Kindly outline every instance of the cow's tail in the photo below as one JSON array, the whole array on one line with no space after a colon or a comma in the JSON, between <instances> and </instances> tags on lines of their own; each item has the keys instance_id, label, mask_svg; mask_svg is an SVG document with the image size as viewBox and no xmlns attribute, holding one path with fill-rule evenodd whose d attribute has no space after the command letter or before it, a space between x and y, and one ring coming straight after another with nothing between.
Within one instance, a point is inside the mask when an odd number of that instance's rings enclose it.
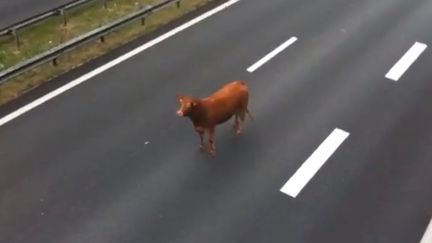
<instances>
[{"instance_id":1,"label":"cow's tail","mask_svg":"<svg viewBox=\"0 0 432 243\"><path fill-rule=\"evenodd\" d=\"M254 118L248 108L246 108L245 111L245 113L247 113L250 119L253 120L254 120Z\"/></svg>"},{"instance_id":2,"label":"cow's tail","mask_svg":"<svg viewBox=\"0 0 432 243\"><path fill-rule=\"evenodd\" d=\"M250 112L247 108L242 109L240 112L237 113L241 121L245 121L246 115L247 114L250 119L253 120L254 120L254 118Z\"/></svg>"}]
</instances>

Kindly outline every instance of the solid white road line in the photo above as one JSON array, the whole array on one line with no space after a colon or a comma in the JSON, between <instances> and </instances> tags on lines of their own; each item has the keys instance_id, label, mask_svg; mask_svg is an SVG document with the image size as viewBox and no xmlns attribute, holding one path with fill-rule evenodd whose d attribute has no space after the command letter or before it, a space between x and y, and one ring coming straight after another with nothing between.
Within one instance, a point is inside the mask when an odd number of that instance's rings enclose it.
<instances>
[{"instance_id":1,"label":"solid white road line","mask_svg":"<svg viewBox=\"0 0 432 243\"><path fill-rule=\"evenodd\" d=\"M302 165L280 190L282 192L294 198L297 196L304 187L312 178L324 164L349 135L349 133L337 128L336 128Z\"/></svg>"},{"instance_id":2,"label":"solid white road line","mask_svg":"<svg viewBox=\"0 0 432 243\"><path fill-rule=\"evenodd\" d=\"M230 0L207 12L181 25L158 37L119 57L107 63L84 75L53 91L24 106L0 119L0 126L1 126L51 99L76 86L105 71L134 56L155 45L194 25L207 18L223 10L240 1L241 0Z\"/></svg>"},{"instance_id":3,"label":"solid white road line","mask_svg":"<svg viewBox=\"0 0 432 243\"><path fill-rule=\"evenodd\" d=\"M419 242L422 243L432 243L432 218L423 236L421 241Z\"/></svg>"},{"instance_id":4,"label":"solid white road line","mask_svg":"<svg viewBox=\"0 0 432 243\"><path fill-rule=\"evenodd\" d=\"M413 63L414 63L427 47L427 45L422 43L416 42L402 57L388 72L385 76L387 78L396 81L400 80L399 79Z\"/></svg>"},{"instance_id":5,"label":"solid white road line","mask_svg":"<svg viewBox=\"0 0 432 243\"><path fill-rule=\"evenodd\" d=\"M297 37L291 37L291 38L279 46L271 52L258 61L247 69L248 72L253 72L256 70L271 59L279 53L281 52L292 44L296 41L297 41Z\"/></svg>"}]
</instances>

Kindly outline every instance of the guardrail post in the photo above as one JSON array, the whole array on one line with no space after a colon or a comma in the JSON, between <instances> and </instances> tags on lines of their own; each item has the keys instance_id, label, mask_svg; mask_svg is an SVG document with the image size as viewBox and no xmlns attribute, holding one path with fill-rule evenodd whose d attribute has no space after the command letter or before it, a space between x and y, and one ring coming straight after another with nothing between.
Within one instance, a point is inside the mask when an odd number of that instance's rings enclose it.
<instances>
[{"instance_id":1,"label":"guardrail post","mask_svg":"<svg viewBox=\"0 0 432 243\"><path fill-rule=\"evenodd\" d=\"M141 18L141 25L145 25L146 21L146 18L144 14ZM151 7L150 5L145 5L147 6L140 6L139 9L145 9L143 8L148 9L152 8Z\"/></svg>"},{"instance_id":2,"label":"guardrail post","mask_svg":"<svg viewBox=\"0 0 432 243\"><path fill-rule=\"evenodd\" d=\"M105 36L101 36L100 39L101 43L105 43Z\"/></svg>"},{"instance_id":3,"label":"guardrail post","mask_svg":"<svg viewBox=\"0 0 432 243\"><path fill-rule=\"evenodd\" d=\"M53 66L57 67L58 65L58 61L57 57L53 59L52 62Z\"/></svg>"},{"instance_id":4,"label":"guardrail post","mask_svg":"<svg viewBox=\"0 0 432 243\"><path fill-rule=\"evenodd\" d=\"M67 26L67 17L64 9L60 9L59 12L59 13L63 18L63 26Z\"/></svg>"},{"instance_id":5,"label":"guardrail post","mask_svg":"<svg viewBox=\"0 0 432 243\"><path fill-rule=\"evenodd\" d=\"M104 0L104 8L107 9L108 9L108 0Z\"/></svg>"},{"instance_id":6,"label":"guardrail post","mask_svg":"<svg viewBox=\"0 0 432 243\"><path fill-rule=\"evenodd\" d=\"M180 8L180 3L181 1L180 0L176 2L177 9L178 8Z\"/></svg>"},{"instance_id":7,"label":"guardrail post","mask_svg":"<svg viewBox=\"0 0 432 243\"><path fill-rule=\"evenodd\" d=\"M17 47L20 48L21 44L21 43L18 33L17 29L12 29L12 34L14 37L16 41Z\"/></svg>"}]
</instances>

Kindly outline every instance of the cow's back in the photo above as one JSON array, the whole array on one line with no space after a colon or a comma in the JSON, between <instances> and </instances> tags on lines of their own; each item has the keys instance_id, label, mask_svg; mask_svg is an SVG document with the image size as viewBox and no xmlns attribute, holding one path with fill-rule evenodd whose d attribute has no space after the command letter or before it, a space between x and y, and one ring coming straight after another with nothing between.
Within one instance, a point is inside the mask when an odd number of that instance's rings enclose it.
<instances>
[{"instance_id":1,"label":"cow's back","mask_svg":"<svg viewBox=\"0 0 432 243\"><path fill-rule=\"evenodd\" d=\"M246 109L248 101L248 88L244 81L235 81L227 84L217 91L210 96L204 99L204 103L205 102L209 109L209 117L213 123L218 124L224 122L232 117L235 112L241 109Z\"/></svg>"}]
</instances>

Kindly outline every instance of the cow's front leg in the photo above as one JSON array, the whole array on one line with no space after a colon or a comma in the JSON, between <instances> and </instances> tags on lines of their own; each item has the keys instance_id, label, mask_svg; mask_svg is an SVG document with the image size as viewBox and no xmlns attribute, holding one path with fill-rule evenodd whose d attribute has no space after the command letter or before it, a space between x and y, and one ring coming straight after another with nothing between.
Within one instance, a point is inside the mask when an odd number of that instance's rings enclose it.
<instances>
[{"instance_id":1,"label":"cow's front leg","mask_svg":"<svg viewBox=\"0 0 432 243\"><path fill-rule=\"evenodd\" d=\"M199 148L202 152L204 149L204 141L205 129L204 129L200 127L195 127L195 129L199 135L200 137L200 143Z\"/></svg>"},{"instance_id":2,"label":"cow's front leg","mask_svg":"<svg viewBox=\"0 0 432 243\"><path fill-rule=\"evenodd\" d=\"M215 138L215 127L213 127L209 129L209 139L210 149L210 153L212 157L215 157L216 153Z\"/></svg>"}]
</instances>

